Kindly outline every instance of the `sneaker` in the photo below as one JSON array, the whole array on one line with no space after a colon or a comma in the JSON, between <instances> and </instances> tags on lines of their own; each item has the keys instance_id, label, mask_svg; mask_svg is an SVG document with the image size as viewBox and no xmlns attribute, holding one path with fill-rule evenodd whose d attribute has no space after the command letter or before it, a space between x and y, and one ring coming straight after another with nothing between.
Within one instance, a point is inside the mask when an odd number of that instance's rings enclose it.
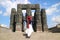
<instances>
[{"instance_id":1,"label":"sneaker","mask_svg":"<svg viewBox=\"0 0 60 40\"><path fill-rule=\"evenodd\" d=\"M30 36L26 36L26 38L30 38Z\"/></svg>"}]
</instances>

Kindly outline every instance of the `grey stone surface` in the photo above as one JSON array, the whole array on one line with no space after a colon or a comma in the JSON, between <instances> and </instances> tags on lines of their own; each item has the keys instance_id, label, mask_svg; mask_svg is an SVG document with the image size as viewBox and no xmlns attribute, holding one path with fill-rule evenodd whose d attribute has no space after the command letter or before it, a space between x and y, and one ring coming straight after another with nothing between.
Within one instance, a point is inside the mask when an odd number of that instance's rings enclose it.
<instances>
[{"instance_id":1,"label":"grey stone surface","mask_svg":"<svg viewBox=\"0 0 60 40\"><path fill-rule=\"evenodd\" d=\"M17 29L22 30L22 12L21 5L17 5L17 16L18 14L17 21L18 19L16 26L16 30L19 30Z\"/></svg>"},{"instance_id":2,"label":"grey stone surface","mask_svg":"<svg viewBox=\"0 0 60 40\"><path fill-rule=\"evenodd\" d=\"M11 9L10 21L10 28L14 27L13 26L14 16L16 13L16 9L14 8Z\"/></svg>"},{"instance_id":3,"label":"grey stone surface","mask_svg":"<svg viewBox=\"0 0 60 40\"><path fill-rule=\"evenodd\" d=\"M29 16L31 16L31 10L32 9L28 8L27 7L26 12L28 15Z\"/></svg>"},{"instance_id":4,"label":"grey stone surface","mask_svg":"<svg viewBox=\"0 0 60 40\"><path fill-rule=\"evenodd\" d=\"M36 16L37 14L36 18L37 16L37 29L41 31L42 31L41 19L40 13L41 15L40 10L39 6L36 10Z\"/></svg>"},{"instance_id":5,"label":"grey stone surface","mask_svg":"<svg viewBox=\"0 0 60 40\"><path fill-rule=\"evenodd\" d=\"M42 22L41 20L42 24L42 27L43 31L47 31L48 29L47 23L46 14L45 9L41 9L41 18Z\"/></svg>"}]
</instances>

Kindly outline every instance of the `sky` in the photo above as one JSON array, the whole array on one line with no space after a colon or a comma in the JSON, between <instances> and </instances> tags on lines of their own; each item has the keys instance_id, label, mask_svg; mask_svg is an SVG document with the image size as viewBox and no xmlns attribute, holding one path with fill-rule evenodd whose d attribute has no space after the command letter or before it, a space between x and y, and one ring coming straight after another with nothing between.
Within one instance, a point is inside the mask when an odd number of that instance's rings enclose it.
<instances>
[{"instance_id":1,"label":"sky","mask_svg":"<svg viewBox=\"0 0 60 40\"><path fill-rule=\"evenodd\" d=\"M58 24L60 24L60 0L0 0L0 24L5 27L9 28L10 24L10 20L11 8L16 8L17 10L17 4L39 4L40 5L40 9L45 8L46 12L47 22L48 28L50 28L56 26ZM23 10L23 12L24 12L24 11Z\"/></svg>"}]
</instances>

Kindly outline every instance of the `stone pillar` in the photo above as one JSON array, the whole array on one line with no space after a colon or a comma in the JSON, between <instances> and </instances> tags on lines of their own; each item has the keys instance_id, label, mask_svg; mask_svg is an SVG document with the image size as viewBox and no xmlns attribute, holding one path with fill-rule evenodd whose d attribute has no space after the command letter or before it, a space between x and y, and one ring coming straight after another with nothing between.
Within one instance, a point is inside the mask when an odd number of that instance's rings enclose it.
<instances>
[{"instance_id":1,"label":"stone pillar","mask_svg":"<svg viewBox=\"0 0 60 40\"><path fill-rule=\"evenodd\" d=\"M42 31L41 19L40 9L36 9L36 13L37 21L37 30Z\"/></svg>"},{"instance_id":2,"label":"stone pillar","mask_svg":"<svg viewBox=\"0 0 60 40\"><path fill-rule=\"evenodd\" d=\"M37 18L36 15L37 17L36 13L35 11L33 19L33 28L35 33L37 30L37 25L36 27L37 22Z\"/></svg>"},{"instance_id":3,"label":"stone pillar","mask_svg":"<svg viewBox=\"0 0 60 40\"><path fill-rule=\"evenodd\" d=\"M31 10L32 9L28 8L27 7L26 12L28 16L32 16L31 11Z\"/></svg>"},{"instance_id":4,"label":"stone pillar","mask_svg":"<svg viewBox=\"0 0 60 40\"><path fill-rule=\"evenodd\" d=\"M37 30L42 31L41 19L41 16L40 9L39 5L36 5L36 13L37 23L36 27L37 25Z\"/></svg>"},{"instance_id":5,"label":"stone pillar","mask_svg":"<svg viewBox=\"0 0 60 40\"><path fill-rule=\"evenodd\" d=\"M45 9L41 9L41 17L42 27L42 31L47 31L48 29L47 23L46 14Z\"/></svg>"},{"instance_id":6,"label":"stone pillar","mask_svg":"<svg viewBox=\"0 0 60 40\"><path fill-rule=\"evenodd\" d=\"M18 14L17 19L16 30L21 31L22 29L22 7L19 3L17 6L17 16Z\"/></svg>"},{"instance_id":7,"label":"stone pillar","mask_svg":"<svg viewBox=\"0 0 60 40\"><path fill-rule=\"evenodd\" d=\"M10 22L10 27L12 30L12 32L15 28L14 24L15 20L14 22L15 18L14 17L16 13L16 9L14 8L12 8L11 11Z\"/></svg>"}]
</instances>

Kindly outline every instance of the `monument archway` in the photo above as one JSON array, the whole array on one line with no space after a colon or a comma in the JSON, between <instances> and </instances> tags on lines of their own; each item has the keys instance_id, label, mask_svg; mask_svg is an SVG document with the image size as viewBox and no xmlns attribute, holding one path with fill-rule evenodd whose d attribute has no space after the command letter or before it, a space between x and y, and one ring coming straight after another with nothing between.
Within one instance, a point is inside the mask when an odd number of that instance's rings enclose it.
<instances>
[{"instance_id":1,"label":"monument archway","mask_svg":"<svg viewBox=\"0 0 60 40\"><path fill-rule=\"evenodd\" d=\"M27 16L32 16L31 11L31 10L35 10L34 17L32 17L33 19L33 28L35 32L38 31L46 31L48 29L47 24L46 20L47 22L46 17L45 9L41 9L41 10L40 12L40 8L39 4L18 4L17 7L17 12L15 8L12 8L11 12L10 21L10 28L14 28L13 25L14 21L13 23L14 19L16 23L15 25L16 29L16 30L20 31L24 31L23 22L23 20L26 20L26 17ZM22 10L26 10L26 16L24 17L23 18L22 11ZM13 17L14 17L15 14L15 19ZM43 25L43 26L42 27L42 25Z\"/></svg>"}]
</instances>

